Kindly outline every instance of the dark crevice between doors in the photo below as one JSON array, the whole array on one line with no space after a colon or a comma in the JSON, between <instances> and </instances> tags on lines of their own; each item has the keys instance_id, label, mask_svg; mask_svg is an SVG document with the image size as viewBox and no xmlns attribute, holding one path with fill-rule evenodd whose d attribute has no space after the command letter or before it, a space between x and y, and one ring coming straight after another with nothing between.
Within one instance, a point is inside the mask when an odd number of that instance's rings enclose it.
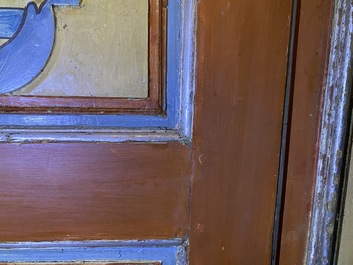
<instances>
[{"instance_id":1,"label":"dark crevice between doors","mask_svg":"<svg viewBox=\"0 0 353 265\"><path fill-rule=\"evenodd\" d=\"M298 33L300 13L301 0L292 0L292 11L290 35L288 51L287 69L283 115L282 133L280 154L278 175L277 192L275 211L272 244L271 264L275 265L279 264L279 258L281 242L281 236L283 217L283 212L285 201L285 193L288 157L288 153L290 138L290 129L292 113L293 96L293 92L295 77L297 51Z\"/></svg>"}]
</instances>

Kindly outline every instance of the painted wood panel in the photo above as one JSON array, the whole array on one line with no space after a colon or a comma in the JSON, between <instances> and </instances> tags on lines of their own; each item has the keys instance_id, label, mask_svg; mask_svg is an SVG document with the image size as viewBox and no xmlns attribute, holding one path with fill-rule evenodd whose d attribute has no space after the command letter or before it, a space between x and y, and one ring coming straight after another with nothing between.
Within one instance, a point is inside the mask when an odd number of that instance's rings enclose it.
<instances>
[{"instance_id":1,"label":"painted wood panel","mask_svg":"<svg viewBox=\"0 0 353 265\"><path fill-rule=\"evenodd\" d=\"M0 2L0 10L22 11L24 21L11 39L7 38L8 33L7 25L17 23L9 23L7 18L0 21L4 29L0 50L0 66L3 70L0 79L0 99L1 111L13 113L84 113L122 113L165 114L166 106L174 103L169 101L169 95L179 88L173 77L180 67L180 41L179 36L181 7L174 1L169 5L161 0L107 1L83 0L47 0L27 3L27 1L14 1L12 5ZM12 15L12 21L21 22L19 16ZM144 69L144 77L141 77L141 69ZM169 91L165 94L166 82ZM168 45L165 39L168 31ZM168 77L166 69L168 59ZM53 63L55 70L50 69ZM136 70L139 76L136 81ZM28 87L17 91L23 86ZM168 58L165 53L168 48ZM133 90L137 93L127 93Z\"/></svg>"},{"instance_id":2,"label":"painted wood panel","mask_svg":"<svg viewBox=\"0 0 353 265\"><path fill-rule=\"evenodd\" d=\"M193 72L192 68L193 62L192 56L193 52L192 48L182 49L184 38L179 38L186 35L185 39L193 36L193 28L190 30L184 30L182 24L183 10L188 8L185 4L181 5L176 1L170 1L168 4L168 26L167 33L168 43L166 43L168 55L167 61L168 69L165 80L168 85L168 93L166 93L164 102L161 101L158 93L146 100L111 98L102 98L103 101L93 97L83 98L79 98L78 102L74 101L79 97L69 98L45 98L44 102L35 97L30 97L6 96L0 97L0 105L2 105L0 119L0 126L23 127L23 126L36 127L62 127L66 128L76 126L83 128L97 127L101 128L105 127L126 128L147 128L155 130L155 128L174 129L181 131L182 136L184 136L183 127L184 124L191 124L191 119L185 120L185 117L190 117L192 107L182 107L180 110L181 102L186 103L193 101L193 86L188 82L193 80L192 76ZM165 2L152 0L157 6L161 7L165 6ZM163 11L157 12L161 18L165 16L166 7ZM110 115L122 112L129 112L129 115ZM186 54L181 62L180 57L181 53ZM184 42L187 43L193 43L193 38ZM138 115L140 114L160 114L158 115ZM64 116L63 113L71 112ZM183 78L179 75L183 72ZM83 113L89 115L78 115ZM18 115L19 111L22 115ZM154 103L150 105L147 103Z\"/></svg>"},{"instance_id":3,"label":"painted wood panel","mask_svg":"<svg viewBox=\"0 0 353 265\"><path fill-rule=\"evenodd\" d=\"M31 241L84 240L124 240L147 239L167 239L186 236L188 228L190 164L189 147L177 143L161 144L54 144L0 144L0 151L0 242Z\"/></svg>"},{"instance_id":4,"label":"painted wood panel","mask_svg":"<svg viewBox=\"0 0 353 265\"><path fill-rule=\"evenodd\" d=\"M49 52L50 58L47 64L37 63L40 71L25 80L24 85L31 81L26 87L13 94L20 95L43 96L84 96L148 98L149 70L149 0L83 0L78 7L67 7L71 2L51 1L37 1L45 6L39 6L37 17L43 16L46 6L56 5L54 12L56 23L54 48L51 52L52 44L48 43ZM6 11L0 12L0 38L2 32L4 38L13 36L17 29L9 28L4 12L11 10L4 8L25 7L29 1L13 1L9 0L0 2L0 6ZM54 36L48 35L38 26L31 26L32 32L41 32L39 36L45 37L46 42L53 42ZM0 49L0 53L4 53L3 49L8 49L18 55L18 48L12 48L12 43ZM44 57L37 54L33 54L32 61ZM30 8L23 14L29 19L30 11L35 8ZM10 24L15 27L16 23L21 23L22 17ZM46 28L51 27L47 22L40 18ZM22 29L14 39L16 41L23 31ZM41 71L40 75L31 83L32 79ZM0 91L11 92L10 87ZM23 79L23 75L18 75L16 79ZM26 52L30 55L34 48ZM14 14L12 21L19 16ZM24 28L30 23L24 23ZM40 48L41 53L45 52Z\"/></svg>"},{"instance_id":5,"label":"painted wood panel","mask_svg":"<svg viewBox=\"0 0 353 265\"><path fill-rule=\"evenodd\" d=\"M42 75L31 85L16 93L22 95L69 96L129 97L136 98L148 98L148 21L149 5L148 0L83 0L79 8L56 8L56 41L51 58Z\"/></svg>"}]
</instances>

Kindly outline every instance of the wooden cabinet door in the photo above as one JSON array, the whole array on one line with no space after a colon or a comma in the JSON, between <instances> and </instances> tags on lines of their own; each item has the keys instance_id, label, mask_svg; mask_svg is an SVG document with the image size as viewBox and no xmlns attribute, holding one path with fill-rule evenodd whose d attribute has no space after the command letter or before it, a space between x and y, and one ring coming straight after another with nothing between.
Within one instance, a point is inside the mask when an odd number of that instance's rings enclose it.
<instances>
[{"instance_id":1,"label":"wooden cabinet door","mask_svg":"<svg viewBox=\"0 0 353 265\"><path fill-rule=\"evenodd\" d=\"M24 242L82 241L149 240L168 240L181 239L180 244L190 239L190 264L210 265L215 264L269 264L271 259L271 247L278 173L290 26L291 0L265 0L252 2L247 0L202 0L195 3L197 10L197 21L195 85L195 113L192 139L188 141L144 142L103 143L95 142L39 142L35 141L18 143L4 140L0 147L0 241L9 243Z\"/></svg>"}]
</instances>

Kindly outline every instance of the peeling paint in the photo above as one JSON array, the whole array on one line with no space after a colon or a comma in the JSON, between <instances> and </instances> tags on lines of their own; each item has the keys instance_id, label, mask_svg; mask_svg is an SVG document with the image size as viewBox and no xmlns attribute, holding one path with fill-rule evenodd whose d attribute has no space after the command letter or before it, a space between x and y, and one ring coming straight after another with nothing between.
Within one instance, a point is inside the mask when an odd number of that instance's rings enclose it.
<instances>
[{"instance_id":1,"label":"peeling paint","mask_svg":"<svg viewBox=\"0 0 353 265\"><path fill-rule=\"evenodd\" d=\"M353 8L352 1L348 0L336 0L332 27L331 44L327 77L323 98L322 124L320 133L319 158L317 167L316 184L315 189L311 223L308 245L307 255L305 264L311 265L318 264L323 265L332 263L334 254L333 238L336 230L336 221L338 202L342 172L345 145L348 123L348 108L350 99L352 83L352 72L353 44L352 40L353 28Z\"/></svg>"},{"instance_id":2,"label":"peeling paint","mask_svg":"<svg viewBox=\"0 0 353 265\"><path fill-rule=\"evenodd\" d=\"M153 240L145 241L141 240L129 241L88 241L72 242L68 241L50 242L33 242L11 243L0 243L0 263L16 263L20 262L37 263L73 263L91 261L112 261L117 262L122 261L141 262L162 262L163 265L187 265L187 258L188 242L181 239L173 239L169 240Z\"/></svg>"}]
</instances>

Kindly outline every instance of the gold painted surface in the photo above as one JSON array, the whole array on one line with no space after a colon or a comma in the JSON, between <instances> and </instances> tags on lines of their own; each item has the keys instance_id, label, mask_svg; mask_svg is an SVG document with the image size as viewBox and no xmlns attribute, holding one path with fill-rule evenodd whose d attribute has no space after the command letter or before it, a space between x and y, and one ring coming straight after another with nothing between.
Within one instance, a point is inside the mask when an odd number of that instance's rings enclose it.
<instances>
[{"instance_id":1,"label":"gold painted surface","mask_svg":"<svg viewBox=\"0 0 353 265\"><path fill-rule=\"evenodd\" d=\"M56 40L51 58L43 73L27 86L13 93L19 95L64 96L126 97L137 98L146 98L148 94L148 0L82 0L80 8L56 7L55 10L57 22ZM0 0L0 3L11 0ZM13 1L17 2L27 2L25 1Z\"/></svg>"}]
</instances>

